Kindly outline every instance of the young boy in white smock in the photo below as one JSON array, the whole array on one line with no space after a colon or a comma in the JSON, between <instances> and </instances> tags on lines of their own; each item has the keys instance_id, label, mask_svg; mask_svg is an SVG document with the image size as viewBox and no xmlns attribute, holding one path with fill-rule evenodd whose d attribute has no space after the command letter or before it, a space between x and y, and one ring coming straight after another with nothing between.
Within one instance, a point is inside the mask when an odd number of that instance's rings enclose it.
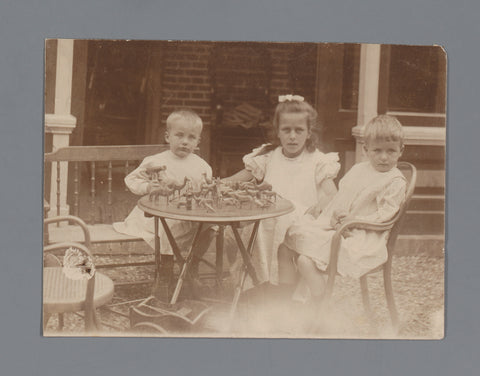
<instances>
[{"instance_id":1,"label":"young boy in white smock","mask_svg":"<svg viewBox=\"0 0 480 376\"><path fill-rule=\"evenodd\" d=\"M145 158L140 165L125 178L125 182L130 191L137 195L142 196L159 189L158 182L151 178L150 170L162 169L163 178L180 186L187 180L194 190L197 190L204 180L212 177L212 170L208 163L193 152L199 144L203 125L201 118L194 112L190 110L179 110L171 113L168 117L166 123L165 139L169 146L169 150ZM141 237L154 249L154 218L145 217L144 213L136 206L123 222L114 223L115 230L121 233ZM184 249L190 245L193 239L197 225L193 222L174 220L167 220L170 229L180 249ZM160 225L161 280L168 285L173 275L173 252L165 232ZM200 236L193 260L190 266L190 275L195 285L199 284L198 277L198 267L200 259L206 251L216 232L215 228L211 226L205 229ZM159 199L167 199L165 196Z\"/></svg>"}]
</instances>

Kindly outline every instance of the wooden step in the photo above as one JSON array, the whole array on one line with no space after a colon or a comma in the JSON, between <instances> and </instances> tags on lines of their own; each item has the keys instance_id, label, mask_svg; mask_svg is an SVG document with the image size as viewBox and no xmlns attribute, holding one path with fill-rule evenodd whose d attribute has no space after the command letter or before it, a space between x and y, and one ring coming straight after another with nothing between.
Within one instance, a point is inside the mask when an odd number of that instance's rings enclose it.
<instances>
[{"instance_id":1,"label":"wooden step","mask_svg":"<svg viewBox=\"0 0 480 376\"><path fill-rule=\"evenodd\" d=\"M414 195L432 195L445 197L445 188L443 187L438 186L434 186L426 187L419 186L415 187Z\"/></svg>"},{"instance_id":2,"label":"wooden step","mask_svg":"<svg viewBox=\"0 0 480 376\"><path fill-rule=\"evenodd\" d=\"M445 208L445 198L443 195L427 194L414 194L407 211L435 211L444 212Z\"/></svg>"},{"instance_id":3,"label":"wooden step","mask_svg":"<svg viewBox=\"0 0 480 376\"><path fill-rule=\"evenodd\" d=\"M445 253L445 237L442 235L399 235L395 247L395 255L412 255L425 254L436 257L444 257Z\"/></svg>"},{"instance_id":4,"label":"wooden step","mask_svg":"<svg viewBox=\"0 0 480 376\"><path fill-rule=\"evenodd\" d=\"M445 220L445 215L443 211L429 210L407 210L407 212L400 231L401 234L416 235L424 235L433 234L440 235L444 234Z\"/></svg>"}]
</instances>

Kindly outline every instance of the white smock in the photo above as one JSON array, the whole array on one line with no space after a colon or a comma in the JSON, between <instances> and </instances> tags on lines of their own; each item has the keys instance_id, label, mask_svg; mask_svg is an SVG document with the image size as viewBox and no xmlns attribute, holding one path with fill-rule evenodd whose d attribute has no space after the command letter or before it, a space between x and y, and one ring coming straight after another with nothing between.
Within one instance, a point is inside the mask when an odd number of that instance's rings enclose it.
<instances>
[{"instance_id":1,"label":"white smock","mask_svg":"<svg viewBox=\"0 0 480 376\"><path fill-rule=\"evenodd\" d=\"M131 172L125 179L125 183L132 193L142 196L147 194L149 181L146 172L147 168L166 166L165 174L168 178L173 179L179 182L183 181L185 177L189 178L194 189L198 189L204 178L203 173L210 179L212 176L212 170L208 163L195 154L190 154L184 158L180 158L168 149L167 151L151 156L145 158L138 168ZM144 212L136 206L123 222L118 222L113 224L114 229L118 232L133 236L138 236L142 238L154 249L154 221L153 217L145 217ZM167 223L180 249L183 249L191 243L197 226L192 222L166 219ZM160 224L159 228L160 246L160 250L162 254L173 254L172 250L162 226ZM166 199L162 197L159 199Z\"/></svg>"}]
</instances>

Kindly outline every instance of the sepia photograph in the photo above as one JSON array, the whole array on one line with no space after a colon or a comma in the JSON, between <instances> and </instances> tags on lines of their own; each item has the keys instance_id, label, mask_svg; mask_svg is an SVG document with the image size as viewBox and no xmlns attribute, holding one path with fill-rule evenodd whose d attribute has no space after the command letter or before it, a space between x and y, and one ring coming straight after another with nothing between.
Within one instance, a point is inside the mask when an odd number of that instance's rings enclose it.
<instances>
[{"instance_id":1,"label":"sepia photograph","mask_svg":"<svg viewBox=\"0 0 480 376\"><path fill-rule=\"evenodd\" d=\"M447 54L441 46L399 45L362 43L256 42L74 39L46 39L45 44L44 109L43 264L43 336L260 338L443 339L445 328L445 205Z\"/></svg>"}]
</instances>

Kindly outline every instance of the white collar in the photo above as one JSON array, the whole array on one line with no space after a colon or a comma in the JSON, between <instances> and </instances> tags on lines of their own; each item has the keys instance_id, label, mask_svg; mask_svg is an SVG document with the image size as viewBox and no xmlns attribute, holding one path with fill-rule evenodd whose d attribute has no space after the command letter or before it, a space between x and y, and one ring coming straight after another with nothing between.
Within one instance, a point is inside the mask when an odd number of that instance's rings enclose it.
<instances>
[{"instance_id":1,"label":"white collar","mask_svg":"<svg viewBox=\"0 0 480 376\"><path fill-rule=\"evenodd\" d=\"M304 157L306 150L305 148L298 156L294 157L289 157L285 156L283 152L283 149L280 145L279 150L279 152L284 160L291 162L293 162L302 161Z\"/></svg>"}]
</instances>

